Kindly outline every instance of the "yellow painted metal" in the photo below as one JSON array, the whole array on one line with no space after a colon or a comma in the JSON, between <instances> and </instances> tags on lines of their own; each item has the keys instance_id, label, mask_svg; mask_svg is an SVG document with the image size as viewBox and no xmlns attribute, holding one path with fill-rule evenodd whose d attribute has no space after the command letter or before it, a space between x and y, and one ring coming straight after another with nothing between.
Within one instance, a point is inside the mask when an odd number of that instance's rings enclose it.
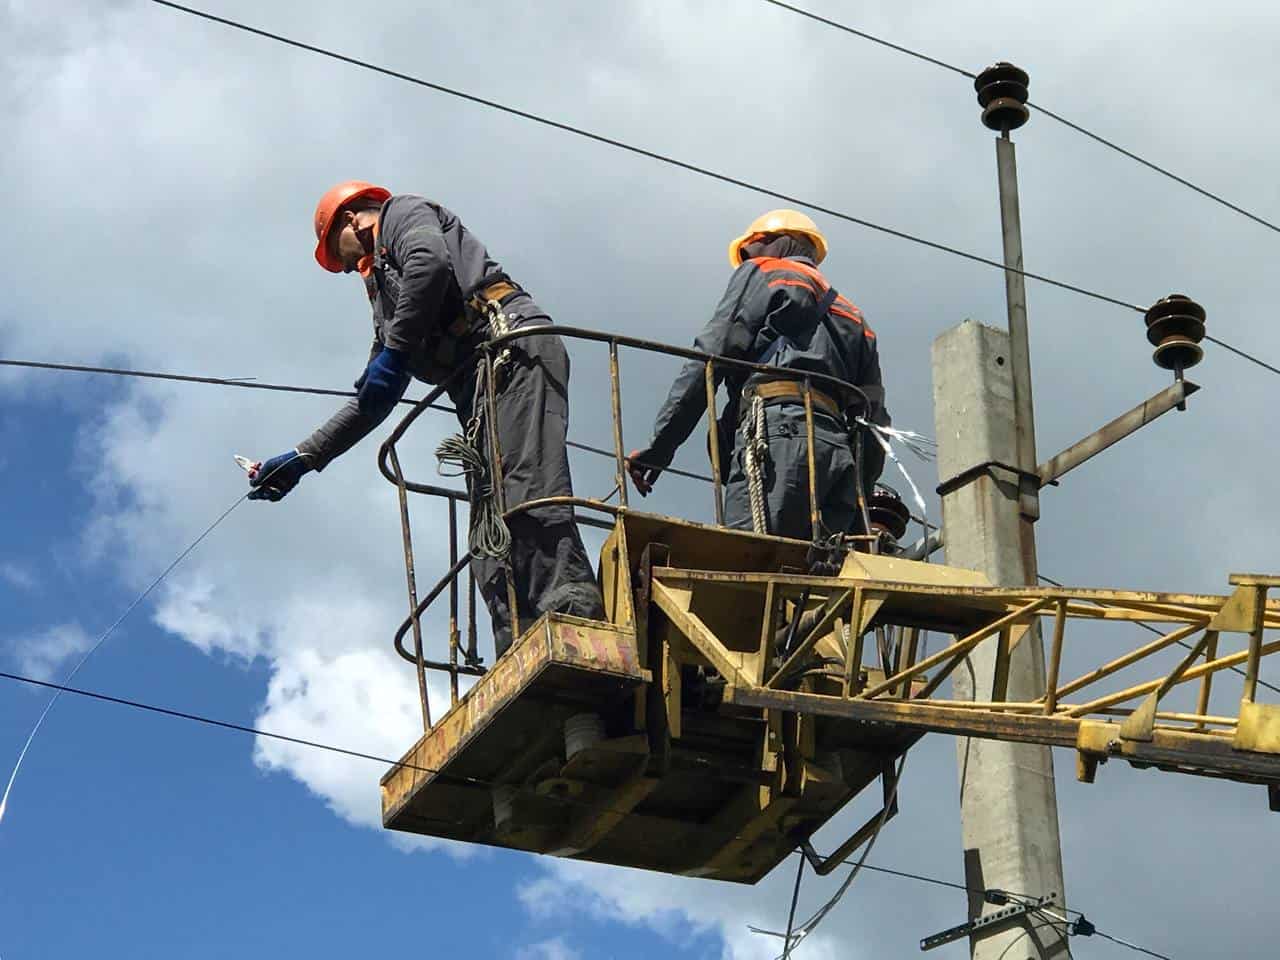
<instances>
[{"instance_id":1,"label":"yellow painted metal","mask_svg":"<svg viewBox=\"0 0 1280 960\"><path fill-rule=\"evenodd\" d=\"M1247 633L1253 632L1261 623L1265 588L1252 584L1246 584L1239 586L1210 622L1209 627L1214 630Z\"/></svg>"},{"instance_id":2,"label":"yellow painted metal","mask_svg":"<svg viewBox=\"0 0 1280 960\"><path fill-rule=\"evenodd\" d=\"M1265 598L1272 578L1242 575L1229 596L1065 588L993 587L972 571L861 553L849 553L837 577L804 574L805 543L721 529L625 510L603 548L600 567L609 624L550 617L536 623L383 780L384 818L393 827L555 854L743 882L758 880L864 787L926 731L1074 749L1080 778L1092 782L1099 764L1113 757L1140 766L1259 783L1280 784L1280 707L1242 702L1238 716L1209 715L1209 681L1220 671L1246 663L1254 676L1265 658L1280 653L1280 641L1265 635L1280 622L1280 608ZM530 720L520 752L505 757L491 736L485 762L474 751L488 729L506 729L573 692L568 686L548 694L539 677L555 667L583 680L610 678L621 698L610 724L627 728L577 758L555 760L566 711L609 708L562 705L548 724ZM1064 684L1057 682L1063 659L1094 648L1072 643L1077 624L1100 620L1142 620L1170 624L1164 636L1128 650L1110 650L1099 665ZM1002 664L1042 617L1053 617L1048 686L1018 699L999 681ZM999 633L996 688L986 701L949 700L940 685L977 644ZM1194 712L1160 711L1160 701L1175 685L1202 680ZM886 671L865 636L896 631L906 639ZM494 809L514 796L502 818L487 820L488 778L510 769L516 786L494 786ZM687 686L693 674L724 681L723 694L709 703ZM1205 635L1174 669L1160 659L1170 646L1200 632ZM923 631L947 634L954 640L929 657L916 658ZM1148 669L1150 679L1108 691L1105 681L1126 668ZM799 618L785 664L779 665L776 647L792 615ZM465 830L437 822L441 809L468 819ZM715 800L685 777L709 775ZM1136 710L1119 706L1142 697Z\"/></svg>"},{"instance_id":3,"label":"yellow painted metal","mask_svg":"<svg viewBox=\"0 0 1280 960\"><path fill-rule=\"evenodd\" d=\"M1262 753L1280 754L1280 704L1243 703L1240 709L1239 721L1233 745L1236 749Z\"/></svg>"}]
</instances>

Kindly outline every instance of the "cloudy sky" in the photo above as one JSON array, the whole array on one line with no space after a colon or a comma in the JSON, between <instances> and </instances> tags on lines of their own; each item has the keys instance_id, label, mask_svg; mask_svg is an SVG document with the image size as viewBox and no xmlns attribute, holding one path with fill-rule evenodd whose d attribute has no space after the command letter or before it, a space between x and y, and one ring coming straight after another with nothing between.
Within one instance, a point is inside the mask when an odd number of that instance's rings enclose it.
<instances>
[{"instance_id":1,"label":"cloudy sky","mask_svg":"<svg viewBox=\"0 0 1280 960\"><path fill-rule=\"evenodd\" d=\"M343 387L360 372L370 332L359 285L321 272L311 259L311 210L330 183L355 176L435 198L456 210L558 321L687 343L724 288L726 240L773 203L749 192L143 3L6 0L0 7L0 178L5 185L0 355ZM495 852L406 843L379 831L377 765L70 700L60 704L36 744L0 830L0 955L158 957L439 950L534 960L651 956L765 958L773 953L746 925L785 923L789 870L747 889ZM986 256L1000 255L992 135L981 126L969 81L752 0L652 0L451 3L207 0L208 9L622 139ZM418 735L414 680L388 643L405 605L394 490L376 475L371 439L278 505L243 504L134 615L79 675L84 686L397 757ZM31 676L58 675L244 487L232 453L265 457L292 446L332 410L326 399L8 370L0 374L0 663ZM812 9L972 69L1007 58L1031 71L1033 98L1274 219L1280 212L1274 176L1275 5L1241 2L812 4ZM1229 570L1276 570L1274 480L1280 461L1265 421L1280 380L1216 349L1192 375L1204 388L1185 414L1166 418L1046 493L1038 531L1042 571L1071 583L1223 592ZM1108 931L1174 956L1271 956L1275 829L1261 790L1109 767L1084 787L1066 754L1056 759L1069 901ZM1207 306L1212 333L1277 362L1275 253L1280 237L1038 116L1018 139L1027 268L1140 304L1183 291ZM895 422L932 433L929 343L964 317L1003 322L1003 283L999 272L839 222L824 222L833 249L825 271L876 327ZM1029 291L1040 453L1053 453L1163 386L1136 314L1033 283ZM810 958L907 956L921 937L964 919L959 892L871 873L801 951ZM900 794L903 810L875 848L874 864L961 879L954 744L934 736L912 753ZM572 436L607 445L602 351L573 345ZM643 443L673 366L624 355L627 443ZM15 755L44 695L11 685L0 688L0 752ZM706 489L667 476L653 508L705 519ZM424 421L405 448L407 471L430 478L434 444L453 424ZM441 564L440 514L415 503L422 580ZM611 486L611 464L583 454L574 464L578 490L600 496ZM1120 946L1077 942L1077 956L1126 956ZM1096 654L1141 638L1100 632ZM831 886L812 882L802 900L816 907ZM700 441L677 462L701 469Z\"/></svg>"}]
</instances>

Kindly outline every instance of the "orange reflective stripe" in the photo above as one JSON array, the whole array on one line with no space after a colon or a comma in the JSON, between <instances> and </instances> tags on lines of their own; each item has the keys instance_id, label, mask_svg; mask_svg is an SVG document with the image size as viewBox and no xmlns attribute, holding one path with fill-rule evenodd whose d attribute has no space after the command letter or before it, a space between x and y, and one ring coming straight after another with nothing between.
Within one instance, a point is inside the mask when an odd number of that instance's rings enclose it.
<instances>
[{"instance_id":1,"label":"orange reflective stripe","mask_svg":"<svg viewBox=\"0 0 1280 960\"><path fill-rule=\"evenodd\" d=\"M755 264L762 272L789 271L794 272L810 278L815 281L824 293L829 285L820 272L814 268L800 262L783 258L766 258L762 257L747 261Z\"/></svg>"},{"instance_id":2,"label":"orange reflective stripe","mask_svg":"<svg viewBox=\"0 0 1280 960\"><path fill-rule=\"evenodd\" d=\"M769 288L781 286L794 286L803 288L812 293L816 293L812 283L806 280L802 280L783 278L768 281Z\"/></svg>"},{"instance_id":3,"label":"orange reflective stripe","mask_svg":"<svg viewBox=\"0 0 1280 960\"><path fill-rule=\"evenodd\" d=\"M782 286L797 286L807 289L816 296L827 291L830 285L817 269L800 262L783 258L768 258L762 257L747 261L757 266L762 272L769 273L784 271L796 273L809 279L799 280L787 278L772 279L767 283L770 288ZM862 327L864 336L870 339L875 339L875 334L865 322L858 307L844 297L838 295L829 312L853 322Z\"/></svg>"}]
</instances>

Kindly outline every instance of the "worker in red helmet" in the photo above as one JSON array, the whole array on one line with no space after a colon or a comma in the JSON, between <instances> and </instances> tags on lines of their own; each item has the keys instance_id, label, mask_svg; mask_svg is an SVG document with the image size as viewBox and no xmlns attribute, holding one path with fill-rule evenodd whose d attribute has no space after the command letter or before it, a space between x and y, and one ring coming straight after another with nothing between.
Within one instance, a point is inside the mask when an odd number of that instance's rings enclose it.
<instances>
[{"instance_id":1,"label":"worker in red helmet","mask_svg":"<svg viewBox=\"0 0 1280 960\"><path fill-rule=\"evenodd\" d=\"M729 244L729 261L735 269L715 314L693 343L699 351L788 369L828 375L860 387L870 406L859 395L838 396L823 384L812 387L815 480L821 529L811 530L808 442L803 388L800 380L714 368L716 385L725 384L729 397L720 423L721 463L725 473L724 521L728 527L814 541L859 530L858 487L868 492L884 467L883 447L863 434L859 477L853 452L854 420L860 416L888 427L876 338L857 307L838 294L817 268L827 254L827 241L812 219L799 211L782 209L763 214ZM707 409L704 363L690 360L681 371L657 417L650 446L630 454L628 469L637 490L645 496Z\"/></svg>"},{"instance_id":2,"label":"worker in red helmet","mask_svg":"<svg viewBox=\"0 0 1280 960\"><path fill-rule=\"evenodd\" d=\"M320 471L377 427L392 412L413 376L428 383L445 382L463 428L480 426L487 406L477 348L496 334L525 327L551 325L551 319L501 268L478 238L447 208L417 195L395 195L374 184L354 181L337 185L323 196L315 211L316 261L329 272L360 273L372 306L374 339L366 369L356 383L358 394L298 446L257 466L250 474L251 498L276 501L287 495L307 472ZM512 643L510 597L514 596L518 621L524 628L545 612L561 612L597 620L603 617L601 595L570 506L558 504L533 509L508 517L509 543L486 523L477 541L477 519L494 516L494 502L479 472L467 473L472 497L472 567L491 616L499 656ZM569 360L559 336L537 334L518 340L502 352L495 378L496 403L493 415L499 445L505 506L510 509L531 500L572 495L566 443ZM488 424L454 440L469 446L471 470L487 459Z\"/></svg>"}]
</instances>

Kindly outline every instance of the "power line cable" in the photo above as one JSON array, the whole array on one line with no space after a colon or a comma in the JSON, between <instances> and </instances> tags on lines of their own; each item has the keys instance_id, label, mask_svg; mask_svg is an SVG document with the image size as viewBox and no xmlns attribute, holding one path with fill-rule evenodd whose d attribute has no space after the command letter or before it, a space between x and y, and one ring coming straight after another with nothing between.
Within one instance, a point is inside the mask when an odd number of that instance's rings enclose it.
<instances>
[{"instance_id":1,"label":"power line cable","mask_svg":"<svg viewBox=\"0 0 1280 960\"><path fill-rule=\"evenodd\" d=\"M244 733L355 758L384 764L391 767L440 776L453 783L460 783L488 788L518 785L456 774L437 768L425 766L401 759L395 759L320 741L286 735L239 723L215 718L204 715L44 680L0 670L0 678L53 690L58 694L65 693L175 719L179 719L224 730ZM631 815L635 811L614 808L571 797L557 797L558 801L566 805L589 809L597 813ZM456 826L468 824L466 820L443 820L436 818L431 822Z\"/></svg>"},{"instance_id":2,"label":"power line cable","mask_svg":"<svg viewBox=\"0 0 1280 960\"><path fill-rule=\"evenodd\" d=\"M1026 105L1053 120L1219 204L1275 232L1280 232L1280 226L1208 190L1154 162L1147 159L1029 99ZM977 74L952 64L803 9L777 0L763 0L765 2L825 25L972 79L977 79Z\"/></svg>"},{"instance_id":3,"label":"power line cable","mask_svg":"<svg viewBox=\"0 0 1280 960\"><path fill-rule=\"evenodd\" d=\"M1275 374L1280 375L1280 368L1262 360L1256 356L1233 346L1217 338L1206 334L1205 339Z\"/></svg>"},{"instance_id":4,"label":"power line cable","mask_svg":"<svg viewBox=\"0 0 1280 960\"><path fill-rule=\"evenodd\" d=\"M166 0L150 0L155 4L202 19L451 96L666 164L791 204L806 207L837 219L1044 283L1104 302L1145 314L1147 308L1069 283L1007 265L1002 262L877 223L810 201L756 184L651 150L454 88L265 30L228 18Z\"/></svg>"},{"instance_id":5,"label":"power line cable","mask_svg":"<svg viewBox=\"0 0 1280 960\"><path fill-rule=\"evenodd\" d=\"M764 2L874 43L961 75L970 79L975 79L977 74L907 47L900 45L834 20L829 19L812 12L778 0L764 0Z\"/></svg>"},{"instance_id":6,"label":"power line cable","mask_svg":"<svg viewBox=\"0 0 1280 960\"><path fill-rule=\"evenodd\" d=\"M272 383L259 382L254 378L223 378L64 363L13 359L0 359L0 366L98 374L233 387L248 389L336 397L352 398L358 395L353 391L348 391ZM452 413L457 412L451 407L433 403L430 408ZM418 402L410 399L401 399L399 403L412 406Z\"/></svg>"},{"instance_id":7,"label":"power line cable","mask_svg":"<svg viewBox=\"0 0 1280 960\"><path fill-rule=\"evenodd\" d=\"M22 367L64 372L80 372L225 386L229 386L325 396L355 396L351 392L269 383L245 382L244 378L232 379L72 364L0 358L0 366ZM613 460L615 456L613 451L567 439L566 445ZM712 478L701 474L667 466L666 472L706 482L712 482ZM1138 626L1157 635L1163 635L1161 631L1142 621L1131 621ZM1064 583L1039 573L1039 579L1054 586L1065 587ZM1260 678L1258 682L1267 689L1280 694L1280 688ZM441 405L432 405L433 409L454 413L454 408ZM4 803L0 800L0 819L4 818ZM1242 676L1244 671L1232 665L1231 670ZM1183 641L1178 641L1184 648L1191 649L1191 645ZM1280 374L1280 369L1262 365ZM415 401L402 400L401 403L411 404Z\"/></svg>"},{"instance_id":8,"label":"power line cable","mask_svg":"<svg viewBox=\"0 0 1280 960\"><path fill-rule=\"evenodd\" d=\"M66 693L175 719L180 719L220 729L244 733L355 758L386 764L393 767L446 776L455 781L490 787L501 785L479 778L453 775L441 770L311 739L282 734L252 726L140 701L74 687L0 670L0 678L53 690L57 694ZM1029 903L1035 898L1006 891L980 890L956 882L865 863L866 849L860 861L843 861L857 867L841 886L842 893L859 870L867 870L984 895L999 895ZM1091 932L1117 943L1164 960L1171 959L1093 928ZM615 812L606 807L565 797L563 802L585 806L602 813ZM839 894L819 913L824 916L839 898ZM1057 922L1071 922L1064 916L1049 914ZM1083 919L1085 915L1077 910L1067 910ZM460 823L464 821L437 821L443 823ZM634 811L615 811L628 814Z\"/></svg>"},{"instance_id":9,"label":"power line cable","mask_svg":"<svg viewBox=\"0 0 1280 960\"><path fill-rule=\"evenodd\" d=\"M1172 958L1100 930L1081 913L1074 922L1044 906L1034 911L1035 915L1046 918L1064 925L1064 932L1069 936L1097 936L1140 953L1162 960L1172 960Z\"/></svg>"},{"instance_id":10,"label":"power line cable","mask_svg":"<svg viewBox=\"0 0 1280 960\"><path fill-rule=\"evenodd\" d=\"M0 366L37 369L59 372L76 372L220 386L227 386L321 396L354 397L355 392L259 382L252 378L221 378L64 363L0 358ZM568 446L615 460L614 451L566 439ZM710 483L713 478L702 474L668 466L664 472ZM455 408L444 404L432 403L430 409L456 414ZM403 398L399 403L412 406L419 402Z\"/></svg>"},{"instance_id":11,"label":"power line cable","mask_svg":"<svg viewBox=\"0 0 1280 960\"><path fill-rule=\"evenodd\" d=\"M268 31L228 18L166 0L150 0L155 4L202 19L464 100L663 163L787 203L805 207L843 221L1043 283L1103 302L1145 314L1148 308L1073 284L1007 265L1002 262L861 218L835 209L591 131L457 89ZM968 76L973 75L961 69L842 25L842 29ZM1205 338L1278 375L1280 369L1212 337ZM799 12L799 8L778 4ZM825 18L811 17L826 22Z\"/></svg>"}]
</instances>

